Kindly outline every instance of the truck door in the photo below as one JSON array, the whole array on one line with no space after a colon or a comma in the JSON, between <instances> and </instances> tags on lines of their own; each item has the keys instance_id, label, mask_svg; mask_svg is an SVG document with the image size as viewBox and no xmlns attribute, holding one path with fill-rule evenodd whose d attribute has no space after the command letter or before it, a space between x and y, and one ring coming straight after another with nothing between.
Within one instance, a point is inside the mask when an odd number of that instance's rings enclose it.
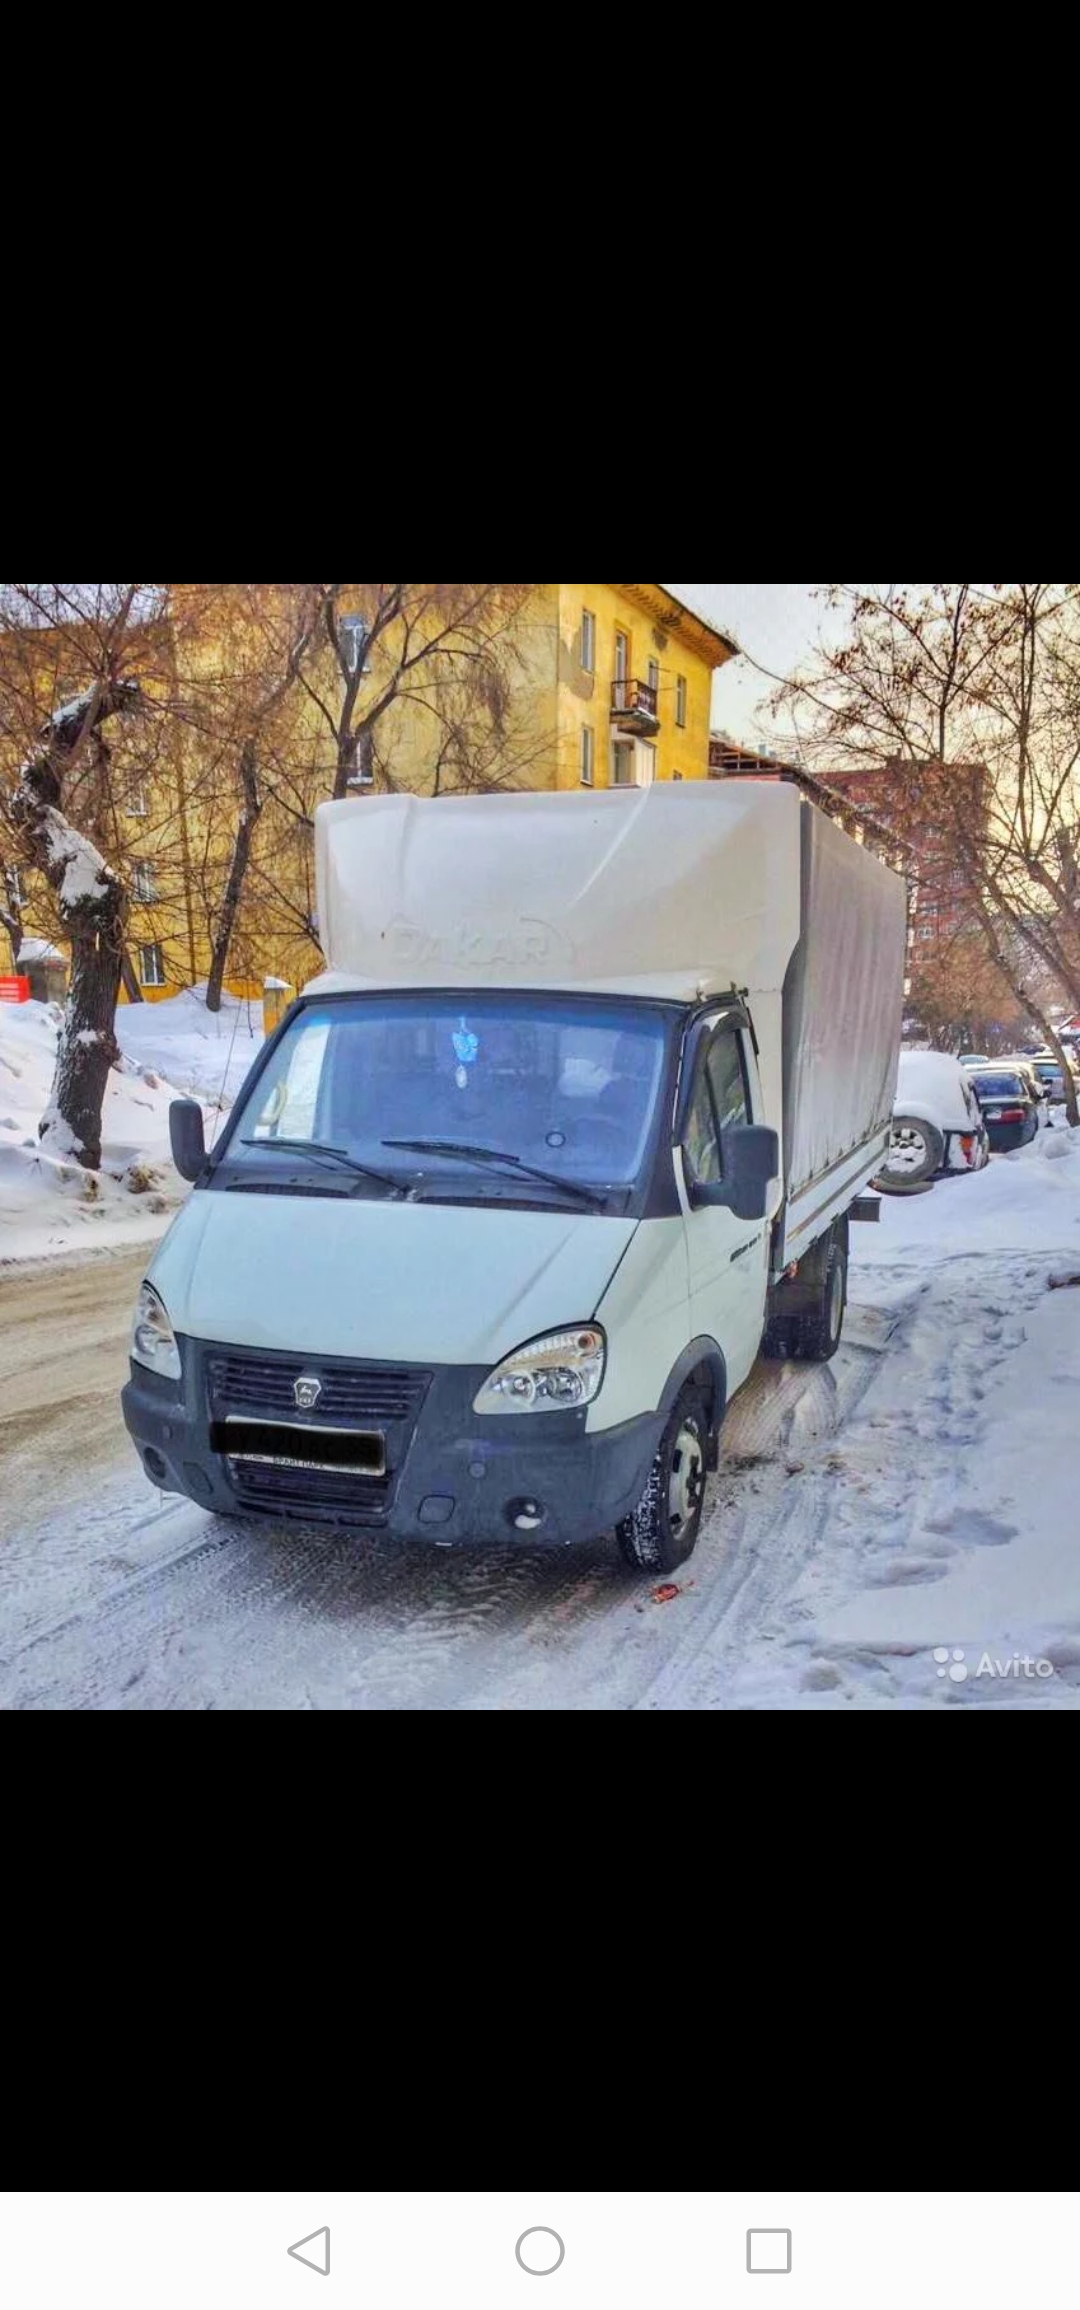
<instances>
[{"instance_id":1,"label":"truck door","mask_svg":"<svg viewBox=\"0 0 1080 2310\"><path fill-rule=\"evenodd\" d=\"M685 1215L692 1336L709 1335L719 1343L727 1365L729 1395L747 1378L760 1350L765 1313L768 1222L741 1220L729 1207L692 1205L691 1187L723 1180L722 1133L728 1126L761 1120L761 1104L756 1065L746 1030L729 1016L720 1018L698 1043L682 1138L684 1177L687 1194Z\"/></svg>"}]
</instances>

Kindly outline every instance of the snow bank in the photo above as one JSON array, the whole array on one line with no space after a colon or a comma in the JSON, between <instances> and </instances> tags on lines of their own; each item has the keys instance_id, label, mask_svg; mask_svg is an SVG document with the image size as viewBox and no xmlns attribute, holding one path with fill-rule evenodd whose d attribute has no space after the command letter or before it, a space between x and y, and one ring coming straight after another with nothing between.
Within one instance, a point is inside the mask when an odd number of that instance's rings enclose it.
<instances>
[{"instance_id":1,"label":"snow bank","mask_svg":"<svg viewBox=\"0 0 1080 2310\"><path fill-rule=\"evenodd\" d=\"M950 1462L932 1487L912 1489L904 1547L887 1582L820 1616L817 1641L828 1649L863 1648L904 1665L903 1686L922 1701L1036 1696L1046 1705L1074 1705L1080 1677L1080 1552L1076 1545L1077 1472L1073 1442L1080 1426L1080 1292L1056 1291L1024 1314L1024 1336L971 1383L971 1449L958 1433ZM927 1398L925 1371L916 1357L898 1399L915 1408ZM1051 1664L1037 1671L1012 1666L1024 1660ZM944 1674L929 1666L940 1649Z\"/></svg>"},{"instance_id":2,"label":"snow bank","mask_svg":"<svg viewBox=\"0 0 1080 2310\"><path fill-rule=\"evenodd\" d=\"M263 1040L260 1014L227 997L220 1015L212 1019L196 996L185 995L161 1004L121 1006L115 1025L123 1053L122 1068L110 1071L104 1104L101 1172L87 1173L51 1133L48 1153L39 1142L38 1127L49 1106L61 1009L36 1002L0 1008L0 1265L150 1240L161 1233L187 1190L171 1162L167 1111L174 1096L194 1096L202 1105L210 1144Z\"/></svg>"},{"instance_id":3,"label":"snow bank","mask_svg":"<svg viewBox=\"0 0 1080 2310\"><path fill-rule=\"evenodd\" d=\"M159 1003L120 1006L115 1029L125 1057L163 1077L178 1091L216 1108L218 1102L230 1107L264 1041L261 1006L223 995L220 1014L206 1012L205 985Z\"/></svg>"},{"instance_id":4,"label":"snow bank","mask_svg":"<svg viewBox=\"0 0 1080 2310\"><path fill-rule=\"evenodd\" d=\"M1023 1252L1039 1249L1080 1252L1080 1136L1059 1119L1022 1150L994 1158L981 1173L959 1174L937 1182L929 1195L883 1198L881 1228L853 1230L856 1273L861 1260L897 1255L913 1264L984 1252Z\"/></svg>"}]
</instances>

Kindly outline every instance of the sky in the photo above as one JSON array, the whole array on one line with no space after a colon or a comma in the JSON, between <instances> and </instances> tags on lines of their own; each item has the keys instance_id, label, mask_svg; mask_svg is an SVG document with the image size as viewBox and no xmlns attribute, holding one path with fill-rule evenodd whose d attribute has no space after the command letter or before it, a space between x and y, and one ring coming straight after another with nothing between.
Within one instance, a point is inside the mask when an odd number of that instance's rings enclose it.
<instances>
[{"instance_id":1,"label":"sky","mask_svg":"<svg viewBox=\"0 0 1080 2310\"><path fill-rule=\"evenodd\" d=\"M713 726L740 740L750 740L769 731L765 707L772 685L767 675L786 676L813 652L821 628L834 636L842 621L813 598L817 589L810 585L695 584L671 587L729 634L768 673L761 673L738 659L717 675L714 687Z\"/></svg>"}]
</instances>

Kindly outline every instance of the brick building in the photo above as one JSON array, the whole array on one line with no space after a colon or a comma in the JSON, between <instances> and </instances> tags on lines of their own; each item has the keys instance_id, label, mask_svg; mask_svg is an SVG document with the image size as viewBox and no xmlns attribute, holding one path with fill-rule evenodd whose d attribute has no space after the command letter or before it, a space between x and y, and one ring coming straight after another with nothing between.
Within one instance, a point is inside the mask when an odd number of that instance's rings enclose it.
<instances>
[{"instance_id":1,"label":"brick building","mask_svg":"<svg viewBox=\"0 0 1080 2310\"><path fill-rule=\"evenodd\" d=\"M977 848L985 832L990 802L988 774L984 764L895 759L879 767L829 771L829 787L891 829L904 845L911 859L913 948L917 957L928 958L973 922L963 855L966 842Z\"/></svg>"}]
</instances>

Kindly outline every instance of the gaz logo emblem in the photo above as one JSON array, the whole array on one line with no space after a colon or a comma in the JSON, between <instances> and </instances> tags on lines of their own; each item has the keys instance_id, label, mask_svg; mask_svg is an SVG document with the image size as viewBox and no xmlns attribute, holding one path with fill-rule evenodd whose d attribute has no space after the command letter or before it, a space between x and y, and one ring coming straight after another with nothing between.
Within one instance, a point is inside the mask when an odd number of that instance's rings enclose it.
<instances>
[{"instance_id":1,"label":"gaz logo emblem","mask_svg":"<svg viewBox=\"0 0 1080 2310\"><path fill-rule=\"evenodd\" d=\"M294 1397L297 1408L304 1411L311 1411L316 1407L322 1393L322 1383L318 1378L308 1375L303 1375L294 1382Z\"/></svg>"}]
</instances>

